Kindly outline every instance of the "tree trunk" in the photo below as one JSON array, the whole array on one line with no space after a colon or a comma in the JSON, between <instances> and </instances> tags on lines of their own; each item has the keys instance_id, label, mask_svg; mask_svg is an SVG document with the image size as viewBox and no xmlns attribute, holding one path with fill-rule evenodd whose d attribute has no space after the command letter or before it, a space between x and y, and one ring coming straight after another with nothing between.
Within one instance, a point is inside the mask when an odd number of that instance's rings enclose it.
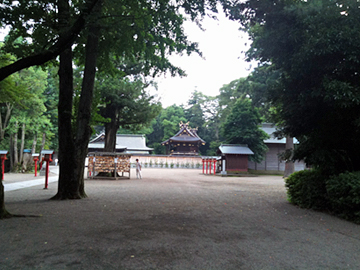
<instances>
[{"instance_id":1,"label":"tree trunk","mask_svg":"<svg viewBox=\"0 0 360 270\"><path fill-rule=\"evenodd\" d=\"M22 124L21 133L21 137L20 152L20 159L19 157L20 163L23 163L23 154L24 150L25 138L25 134L26 124L24 123Z\"/></svg>"},{"instance_id":2,"label":"tree trunk","mask_svg":"<svg viewBox=\"0 0 360 270\"><path fill-rule=\"evenodd\" d=\"M80 197L87 197L84 188L84 177L85 161L88 151L88 146L92 130L90 125L91 115L91 110L93 98L93 94L96 70L96 63L98 52L99 35L100 29L97 24L97 20L95 20L94 24L90 26L89 33L87 38L85 60L85 68L80 99L78 113L77 122L76 147L76 161L77 163L75 175L79 182ZM94 12L100 12L103 1L99 1L98 5L94 8Z\"/></svg>"},{"instance_id":3,"label":"tree trunk","mask_svg":"<svg viewBox=\"0 0 360 270\"><path fill-rule=\"evenodd\" d=\"M33 154L35 154L36 150L37 142L37 134L35 131L33 138L33 140L31 152Z\"/></svg>"},{"instance_id":4,"label":"tree trunk","mask_svg":"<svg viewBox=\"0 0 360 270\"><path fill-rule=\"evenodd\" d=\"M10 138L10 152L9 150L10 154L9 152L10 156L10 171L13 171L14 163L14 147L13 140L13 136L11 133Z\"/></svg>"},{"instance_id":5,"label":"tree trunk","mask_svg":"<svg viewBox=\"0 0 360 270\"><path fill-rule=\"evenodd\" d=\"M7 108L4 120L4 122L2 122L1 112L0 115L0 142L3 138L4 139L6 128L7 128L9 123L12 110L13 107L14 106L9 103L6 103L6 106Z\"/></svg>"},{"instance_id":6,"label":"tree trunk","mask_svg":"<svg viewBox=\"0 0 360 270\"><path fill-rule=\"evenodd\" d=\"M289 157L286 159L285 164L285 168L284 177L287 177L291 175L295 170L295 166L293 160L292 162L292 153L294 148L293 137L286 136L286 147L285 151L291 153Z\"/></svg>"},{"instance_id":7,"label":"tree trunk","mask_svg":"<svg viewBox=\"0 0 360 270\"><path fill-rule=\"evenodd\" d=\"M13 140L14 148L13 146L14 158L14 166L18 166L17 165L19 162L18 149L17 145L18 141L18 132L17 134L18 128L18 124L16 121L15 126L15 133L13 135Z\"/></svg>"},{"instance_id":8,"label":"tree trunk","mask_svg":"<svg viewBox=\"0 0 360 270\"><path fill-rule=\"evenodd\" d=\"M105 142L104 151L107 152L115 152L116 150L116 136L119 126L117 123L115 115L111 117L108 117L112 120L111 121L107 123L105 123Z\"/></svg>"},{"instance_id":9,"label":"tree trunk","mask_svg":"<svg viewBox=\"0 0 360 270\"><path fill-rule=\"evenodd\" d=\"M59 79L59 91L58 114L59 155L59 159L60 163L59 170L58 193L51 199L56 199L60 200L65 199L80 199L81 197L79 191L79 184L74 173L76 170L76 157L75 144L73 139L72 124L71 126L73 103L73 79L72 56L72 50L70 45L66 50L60 54ZM64 0L58 0L59 25L65 32L69 25L70 17L70 9L68 1Z\"/></svg>"}]
</instances>

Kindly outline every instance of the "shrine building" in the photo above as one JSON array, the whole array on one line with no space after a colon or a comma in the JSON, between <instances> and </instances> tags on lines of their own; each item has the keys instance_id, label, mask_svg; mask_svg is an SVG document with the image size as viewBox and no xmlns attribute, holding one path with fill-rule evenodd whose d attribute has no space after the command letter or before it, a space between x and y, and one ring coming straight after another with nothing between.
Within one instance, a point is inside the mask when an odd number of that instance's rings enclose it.
<instances>
[{"instance_id":1,"label":"shrine building","mask_svg":"<svg viewBox=\"0 0 360 270\"><path fill-rule=\"evenodd\" d=\"M195 129L189 127L189 123L180 122L180 128L179 132L172 137L165 141L160 143L166 147L166 155L187 155L194 156L199 155L199 148L201 145L205 145L205 141L200 138L197 133L197 128Z\"/></svg>"}]
</instances>

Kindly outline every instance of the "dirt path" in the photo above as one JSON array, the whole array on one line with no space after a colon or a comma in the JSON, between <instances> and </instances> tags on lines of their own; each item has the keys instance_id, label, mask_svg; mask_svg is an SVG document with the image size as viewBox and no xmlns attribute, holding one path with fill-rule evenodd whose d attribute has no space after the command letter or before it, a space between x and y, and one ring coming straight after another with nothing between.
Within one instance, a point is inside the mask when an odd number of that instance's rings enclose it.
<instances>
[{"instance_id":1,"label":"dirt path","mask_svg":"<svg viewBox=\"0 0 360 270\"><path fill-rule=\"evenodd\" d=\"M6 192L6 204L9 211L19 214L41 214L42 218L17 218L0 221L0 269L184 269L360 269L360 226L348 222L325 214L297 208L287 203L282 177L249 177L243 178L208 176L201 175L199 170L143 169L143 180L98 181L88 180L85 185L89 199L70 201L47 201L56 191L56 183L51 183L48 190L43 190L41 186Z\"/></svg>"}]
</instances>

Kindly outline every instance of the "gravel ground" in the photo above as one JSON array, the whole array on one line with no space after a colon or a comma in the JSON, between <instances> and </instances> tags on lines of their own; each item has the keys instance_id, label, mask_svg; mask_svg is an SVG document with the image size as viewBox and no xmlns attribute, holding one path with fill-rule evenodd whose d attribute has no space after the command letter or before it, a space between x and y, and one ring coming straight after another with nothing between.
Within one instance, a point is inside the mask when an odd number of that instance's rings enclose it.
<instances>
[{"instance_id":1,"label":"gravel ground","mask_svg":"<svg viewBox=\"0 0 360 270\"><path fill-rule=\"evenodd\" d=\"M185 269L341 269L360 269L360 226L323 213L298 208L287 202L283 179L276 176L246 177L225 177L202 175L199 170L161 169L143 169L143 179L119 180L86 180L87 199L67 201L48 201L50 197L56 193L57 183L51 183L48 190L43 190L41 186L6 192L6 206L11 213L22 214L43 215L41 217L16 218L0 221L0 269Z\"/></svg>"}]
</instances>

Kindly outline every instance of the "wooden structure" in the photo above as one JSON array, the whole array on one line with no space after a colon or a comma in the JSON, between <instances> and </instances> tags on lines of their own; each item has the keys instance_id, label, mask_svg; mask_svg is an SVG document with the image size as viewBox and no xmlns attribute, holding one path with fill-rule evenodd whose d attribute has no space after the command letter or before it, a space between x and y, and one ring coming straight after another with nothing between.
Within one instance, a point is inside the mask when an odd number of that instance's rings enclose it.
<instances>
[{"instance_id":1,"label":"wooden structure","mask_svg":"<svg viewBox=\"0 0 360 270\"><path fill-rule=\"evenodd\" d=\"M192 129L194 128L189 127L189 123L180 122L180 128L179 132L172 137L165 141L160 144L166 146L166 155L199 155L199 149L200 145L205 145L205 141L200 138L197 133L197 129Z\"/></svg>"},{"instance_id":2,"label":"wooden structure","mask_svg":"<svg viewBox=\"0 0 360 270\"><path fill-rule=\"evenodd\" d=\"M218 153L221 154L222 164L226 163L225 164L225 171L223 167L221 171L232 172L247 172L248 170L248 156L255 154L244 144L223 144L218 148Z\"/></svg>"},{"instance_id":3,"label":"wooden structure","mask_svg":"<svg viewBox=\"0 0 360 270\"><path fill-rule=\"evenodd\" d=\"M88 179L113 179L117 180L119 178L124 178L124 173L127 173L129 175L126 178L130 179L130 170L131 166L130 161L131 155L127 154L114 153L98 152L92 152L88 154Z\"/></svg>"},{"instance_id":4,"label":"wooden structure","mask_svg":"<svg viewBox=\"0 0 360 270\"><path fill-rule=\"evenodd\" d=\"M286 138L279 139L274 136L274 134L276 131L276 125L269 123L263 123L261 129L269 135L269 139L264 140L265 145L269 148L265 155L264 159L259 163L254 162L249 160L249 169L264 171L276 171L280 172L285 170L285 162L279 159L279 155L285 151L286 142ZM305 170L306 166L304 161L297 161L294 163L295 167L295 171ZM294 137L293 140L294 144L297 144L298 142Z\"/></svg>"},{"instance_id":5,"label":"wooden structure","mask_svg":"<svg viewBox=\"0 0 360 270\"><path fill-rule=\"evenodd\" d=\"M154 149L146 146L146 140L145 135L131 134L117 134L116 136L115 151L119 153L130 154L148 154ZM101 133L95 138L91 140L88 146L88 152L104 152L105 140L105 133Z\"/></svg>"}]
</instances>

